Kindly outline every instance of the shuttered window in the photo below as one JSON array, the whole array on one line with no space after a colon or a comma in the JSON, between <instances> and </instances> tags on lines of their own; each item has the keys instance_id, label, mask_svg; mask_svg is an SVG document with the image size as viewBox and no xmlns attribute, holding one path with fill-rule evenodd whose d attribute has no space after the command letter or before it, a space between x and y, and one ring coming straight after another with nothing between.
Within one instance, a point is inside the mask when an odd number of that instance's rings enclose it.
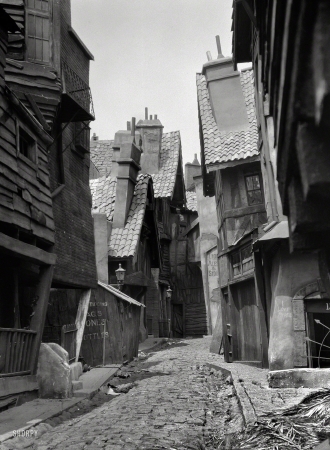
<instances>
[{"instance_id":1,"label":"shuttered window","mask_svg":"<svg viewBox=\"0 0 330 450\"><path fill-rule=\"evenodd\" d=\"M27 59L40 63L50 63L50 0L28 0L27 5L27 18L26 22L27 36Z\"/></svg>"}]
</instances>

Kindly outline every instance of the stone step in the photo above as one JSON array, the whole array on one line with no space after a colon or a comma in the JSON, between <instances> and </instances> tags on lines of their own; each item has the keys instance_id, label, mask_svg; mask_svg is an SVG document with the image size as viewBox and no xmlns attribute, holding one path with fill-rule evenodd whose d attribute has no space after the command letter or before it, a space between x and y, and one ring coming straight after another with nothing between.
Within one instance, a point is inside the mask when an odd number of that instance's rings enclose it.
<instances>
[{"instance_id":1,"label":"stone step","mask_svg":"<svg viewBox=\"0 0 330 450\"><path fill-rule=\"evenodd\" d=\"M71 379L74 381L78 381L83 372L83 370L81 362L75 362L71 364L70 365Z\"/></svg>"},{"instance_id":2,"label":"stone step","mask_svg":"<svg viewBox=\"0 0 330 450\"><path fill-rule=\"evenodd\" d=\"M99 389L81 389L74 391L73 394L74 397L80 397L91 398L97 393Z\"/></svg>"},{"instance_id":3,"label":"stone step","mask_svg":"<svg viewBox=\"0 0 330 450\"><path fill-rule=\"evenodd\" d=\"M78 390L82 390L83 388L83 382L78 380L73 380L72 382L73 392L74 392Z\"/></svg>"}]
</instances>

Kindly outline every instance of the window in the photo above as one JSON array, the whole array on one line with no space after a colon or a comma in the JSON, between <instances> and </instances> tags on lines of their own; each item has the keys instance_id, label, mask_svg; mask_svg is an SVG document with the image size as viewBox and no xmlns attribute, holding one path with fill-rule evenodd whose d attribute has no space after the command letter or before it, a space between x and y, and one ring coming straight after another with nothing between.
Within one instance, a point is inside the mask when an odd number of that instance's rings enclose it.
<instances>
[{"instance_id":1,"label":"window","mask_svg":"<svg viewBox=\"0 0 330 450\"><path fill-rule=\"evenodd\" d=\"M90 130L89 125L83 122L76 122L75 121L73 130L74 134L74 142L76 150L78 150L83 153L85 153L89 152L90 146Z\"/></svg>"},{"instance_id":2,"label":"window","mask_svg":"<svg viewBox=\"0 0 330 450\"><path fill-rule=\"evenodd\" d=\"M250 270L254 268L254 265L251 245L248 245L233 253L232 252L231 258L233 277L239 276L250 271Z\"/></svg>"},{"instance_id":3,"label":"window","mask_svg":"<svg viewBox=\"0 0 330 450\"><path fill-rule=\"evenodd\" d=\"M258 174L252 174L254 175L249 175L245 176L245 180L247 192L248 204L250 205L254 205L263 203L263 198L260 179L260 175Z\"/></svg>"},{"instance_id":4,"label":"window","mask_svg":"<svg viewBox=\"0 0 330 450\"><path fill-rule=\"evenodd\" d=\"M36 163L36 142L33 137L32 137L24 130L20 127L19 126L18 143L18 149L19 153L31 161L35 163Z\"/></svg>"},{"instance_id":5,"label":"window","mask_svg":"<svg viewBox=\"0 0 330 450\"><path fill-rule=\"evenodd\" d=\"M50 22L49 18L50 8L50 4L49 0L28 0L27 5L28 6L27 13L27 58L36 62L45 63L49 63L50 59Z\"/></svg>"}]
</instances>

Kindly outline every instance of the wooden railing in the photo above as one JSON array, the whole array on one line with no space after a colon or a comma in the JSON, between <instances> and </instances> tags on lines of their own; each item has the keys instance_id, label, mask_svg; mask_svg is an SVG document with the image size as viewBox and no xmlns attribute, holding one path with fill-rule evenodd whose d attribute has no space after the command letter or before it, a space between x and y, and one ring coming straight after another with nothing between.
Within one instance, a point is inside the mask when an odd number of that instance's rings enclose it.
<instances>
[{"instance_id":1,"label":"wooden railing","mask_svg":"<svg viewBox=\"0 0 330 450\"><path fill-rule=\"evenodd\" d=\"M75 324L71 324L67 325L63 325L61 332L61 346L68 352L69 356L69 362L73 361L75 359L76 355L76 344L77 332L77 328Z\"/></svg>"},{"instance_id":2,"label":"wooden railing","mask_svg":"<svg viewBox=\"0 0 330 450\"><path fill-rule=\"evenodd\" d=\"M30 374L33 361L32 360L34 343L37 333L36 331L22 329L0 328L0 377Z\"/></svg>"},{"instance_id":3,"label":"wooden railing","mask_svg":"<svg viewBox=\"0 0 330 450\"><path fill-rule=\"evenodd\" d=\"M95 117L94 109L93 104L91 92L90 88L79 76L66 62L62 60L62 70L64 74L65 86L65 93L69 95L86 111Z\"/></svg>"}]
</instances>

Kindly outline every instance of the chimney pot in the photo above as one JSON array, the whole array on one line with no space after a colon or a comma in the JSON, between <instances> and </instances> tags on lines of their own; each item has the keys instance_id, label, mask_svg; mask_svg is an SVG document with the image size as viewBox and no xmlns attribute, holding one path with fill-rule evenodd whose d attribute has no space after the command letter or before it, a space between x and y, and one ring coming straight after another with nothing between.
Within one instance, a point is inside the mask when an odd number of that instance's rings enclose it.
<instances>
[{"instance_id":1,"label":"chimney pot","mask_svg":"<svg viewBox=\"0 0 330 450\"><path fill-rule=\"evenodd\" d=\"M157 119L157 115L155 113L154 117L155 121Z\"/></svg>"},{"instance_id":2,"label":"chimney pot","mask_svg":"<svg viewBox=\"0 0 330 450\"><path fill-rule=\"evenodd\" d=\"M130 131L131 129L131 122L129 121L127 121L127 131Z\"/></svg>"},{"instance_id":3,"label":"chimney pot","mask_svg":"<svg viewBox=\"0 0 330 450\"><path fill-rule=\"evenodd\" d=\"M207 51L206 53L208 61L212 61L212 56L210 51Z\"/></svg>"},{"instance_id":4,"label":"chimney pot","mask_svg":"<svg viewBox=\"0 0 330 450\"><path fill-rule=\"evenodd\" d=\"M220 37L218 34L216 37L216 41L218 53L217 59L221 59L225 57L224 56L222 53L220 38Z\"/></svg>"},{"instance_id":5,"label":"chimney pot","mask_svg":"<svg viewBox=\"0 0 330 450\"><path fill-rule=\"evenodd\" d=\"M135 136L135 128L136 118L134 117L132 117L132 121L131 124L132 122L131 132L131 136Z\"/></svg>"},{"instance_id":6,"label":"chimney pot","mask_svg":"<svg viewBox=\"0 0 330 450\"><path fill-rule=\"evenodd\" d=\"M152 120L152 116L151 114L149 120Z\"/></svg>"},{"instance_id":7,"label":"chimney pot","mask_svg":"<svg viewBox=\"0 0 330 450\"><path fill-rule=\"evenodd\" d=\"M145 120L148 120L148 107L145 107Z\"/></svg>"}]
</instances>

